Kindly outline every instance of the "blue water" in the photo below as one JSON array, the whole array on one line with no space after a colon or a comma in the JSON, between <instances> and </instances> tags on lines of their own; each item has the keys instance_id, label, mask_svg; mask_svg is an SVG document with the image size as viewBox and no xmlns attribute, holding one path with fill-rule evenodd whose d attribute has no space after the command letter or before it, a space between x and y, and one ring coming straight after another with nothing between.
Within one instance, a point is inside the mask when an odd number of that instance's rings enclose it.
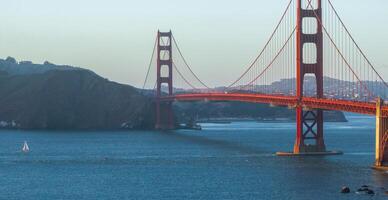
<instances>
[{"instance_id":1,"label":"blue water","mask_svg":"<svg viewBox=\"0 0 388 200\"><path fill-rule=\"evenodd\" d=\"M387 197L381 187L388 188L388 174L370 169L374 159L374 118L350 115L348 123L327 123L325 127L325 138L328 149L345 151L343 156L312 157L276 157L273 152L291 150L293 145L295 124L291 123L267 123L241 122L229 124L203 124L204 131L145 132L138 131L128 132L53 132L31 131L0 131L0 199L156 199L310 199L382 199ZM373 197L354 193L356 189L365 184L372 186L378 194ZM31 152L24 156L20 151L24 140L28 141ZM352 189L352 194L340 194L340 188L345 185Z\"/></svg>"}]
</instances>

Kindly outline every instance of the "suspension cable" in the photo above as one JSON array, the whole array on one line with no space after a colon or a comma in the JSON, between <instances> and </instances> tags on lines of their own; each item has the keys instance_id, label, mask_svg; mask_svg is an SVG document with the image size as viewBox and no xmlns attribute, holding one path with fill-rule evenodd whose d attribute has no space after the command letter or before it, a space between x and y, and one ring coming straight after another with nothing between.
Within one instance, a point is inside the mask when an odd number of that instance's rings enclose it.
<instances>
[{"instance_id":1,"label":"suspension cable","mask_svg":"<svg viewBox=\"0 0 388 200\"><path fill-rule=\"evenodd\" d=\"M382 77L377 71L365 54L359 46L357 42L356 42L354 38L351 34L348 29L345 25L343 21L339 15L337 11L333 5L331 1L332 0L328 0L328 2L331 7L342 25L349 36L350 38L356 46L358 50L359 50L361 54L367 62L372 68L373 70L381 80L387 88L388 86L388 85Z\"/></svg>"},{"instance_id":2,"label":"suspension cable","mask_svg":"<svg viewBox=\"0 0 388 200\"><path fill-rule=\"evenodd\" d=\"M183 60L184 63L189 70L192 74L200 83L202 85L208 89L209 89L211 88L207 86L204 82L200 80L198 76L196 75L188 64L188 63L182 53L174 36L173 34L172 37L172 38L175 45L180 55Z\"/></svg>"},{"instance_id":3,"label":"suspension cable","mask_svg":"<svg viewBox=\"0 0 388 200\"><path fill-rule=\"evenodd\" d=\"M244 88L245 88L260 78L272 65L275 61L280 55L283 51L293 36L296 31L296 28L298 27L295 27L285 43L272 60L266 67L267 68L264 68L262 72L251 81L245 85L241 87ZM228 86L227 90L229 88Z\"/></svg>"},{"instance_id":4,"label":"suspension cable","mask_svg":"<svg viewBox=\"0 0 388 200\"><path fill-rule=\"evenodd\" d=\"M197 88L188 81L178 69L175 63L174 62L172 63L174 68L182 79L187 83L185 84L187 84L195 90L197 90Z\"/></svg>"},{"instance_id":5,"label":"suspension cable","mask_svg":"<svg viewBox=\"0 0 388 200\"><path fill-rule=\"evenodd\" d=\"M244 72L240 77L228 86L226 87L229 88L233 86L243 78L250 70L255 64L258 60L263 54L269 45L276 33L280 26L288 11L293 1L294 0L290 0L287 7L277 25L275 29L272 33L269 39L262 50L259 54L254 60L251 64Z\"/></svg>"},{"instance_id":6,"label":"suspension cable","mask_svg":"<svg viewBox=\"0 0 388 200\"><path fill-rule=\"evenodd\" d=\"M334 46L337 51L337 52L341 57L349 69L352 71L353 75L354 76L355 76L362 87L364 87L364 88L369 95L370 97L372 93L370 91L362 82L361 80L350 65L349 63L344 56L335 43L333 39L328 32L326 28L323 24L321 20L313 7L311 3L312 1L313 0L308 0L308 3L307 8L311 7L312 10L318 22L322 27L324 31L329 38L331 42Z\"/></svg>"},{"instance_id":7,"label":"suspension cable","mask_svg":"<svg viewBox=\"0 0 388 200\"><path fill-rule=\"evenodd\" d=\"M157 44L157 38L156 36L153 49L149 64L145 79L143 84L142 91L144 91L146 83L148 79L148 75L149 76L152 63L155 53Z\"/></svg>"}]
</instances>

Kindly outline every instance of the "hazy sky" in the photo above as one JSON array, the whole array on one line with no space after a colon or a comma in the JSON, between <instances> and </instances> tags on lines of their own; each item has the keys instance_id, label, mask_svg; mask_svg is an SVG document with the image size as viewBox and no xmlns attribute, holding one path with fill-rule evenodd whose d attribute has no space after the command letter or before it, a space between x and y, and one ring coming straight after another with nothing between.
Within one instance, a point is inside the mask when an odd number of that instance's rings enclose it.
<instances>
[{"instance_id":1,"label":"hazy sky","mask_svg":"<svg viewBox=\"0 0 388 200\"><path fill-rule=\"evenodd\" d=\"M36 63L42 63L46 60L58 64L67 64L91 69L103 76L115 81L140 86L145 75L155 36L157 30L167 31L171 28L180 44L181 48L197 74L212 85L221 85L234 79L256 55L268 38L286 5L289 0L197 0L193 1L179 0L103 0L0 0L2 6L0 14L1 25L0 32L0 57L12 56L19 60L30 60ZM332 0L343 19L362 48L386 80L388 79L388 0ZM219 74L218 79L213 78L215 73Z\"/></svg>"}]
</instances>

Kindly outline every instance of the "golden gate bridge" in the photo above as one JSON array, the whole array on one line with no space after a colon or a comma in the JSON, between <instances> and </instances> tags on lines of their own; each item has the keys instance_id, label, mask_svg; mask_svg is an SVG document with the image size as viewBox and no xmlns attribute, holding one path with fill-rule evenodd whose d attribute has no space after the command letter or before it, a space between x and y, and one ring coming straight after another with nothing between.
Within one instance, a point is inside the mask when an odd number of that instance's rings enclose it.
<instances>
[{"instance_id":1,"label":"golden gate bridge","mask_svg":"<svg viewBox=\"0 0 388 200\"><path fill-rule=\"evenodd\" d=\"M174 120L172 105L174 101L235 101L261 103L288 107L296 110L296 138L292 155L321 154L327 153L324 138L324 110L335 110L376 116L376 167L388 166L388 106L383 99L387 99L388 93L388 85L356 42L330 0L289 0L285 10L271 35L257 56L234 81L224 87L211 88L195 74L178 45L177 41L172 32L158 32L143 88L154 90L156 106L156 129L174 129ZM151 76L151 71L157 71L156 76Z\"/></svg>"}]
</instances>

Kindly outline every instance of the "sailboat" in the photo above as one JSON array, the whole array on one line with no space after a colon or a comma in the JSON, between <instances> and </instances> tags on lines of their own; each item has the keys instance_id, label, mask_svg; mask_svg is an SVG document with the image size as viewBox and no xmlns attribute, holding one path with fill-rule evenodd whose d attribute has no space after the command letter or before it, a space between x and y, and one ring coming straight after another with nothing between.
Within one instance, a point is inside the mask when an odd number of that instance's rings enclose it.
<instances>
[{"instance_id":1,"label":"sailboat","mask_svg":"<svg viewBox=\"0 0 388 200\"><path fill-rule=\"evenodd\" d=\"M22 152L27 153L29 152L29 147L26 141L24 141L24 146L23 144Z\"/></svg>"}]
</instances>

